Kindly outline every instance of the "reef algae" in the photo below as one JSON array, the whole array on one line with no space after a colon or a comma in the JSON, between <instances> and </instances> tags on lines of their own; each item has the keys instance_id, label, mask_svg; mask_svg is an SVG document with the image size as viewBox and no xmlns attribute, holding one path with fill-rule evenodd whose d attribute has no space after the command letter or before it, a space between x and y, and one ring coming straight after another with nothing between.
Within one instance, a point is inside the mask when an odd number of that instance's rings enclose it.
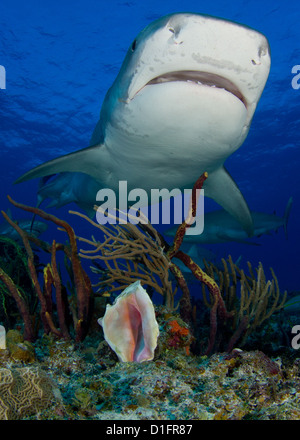
<instances>
[{"instance_id":1,"label":"reef algae","mask_svg":"<svg viewBox=\"0 0 300 440\"><path fill-rule=\"evenodd\" d=\"M17 330L9 330L6 337L7 343L7 348L9 352L11 358L15 360L19 360L26 364L34 362L35 358L35 350L33 344L28 341L24 341L23 335Z\"/></svg>"}]
</instances>

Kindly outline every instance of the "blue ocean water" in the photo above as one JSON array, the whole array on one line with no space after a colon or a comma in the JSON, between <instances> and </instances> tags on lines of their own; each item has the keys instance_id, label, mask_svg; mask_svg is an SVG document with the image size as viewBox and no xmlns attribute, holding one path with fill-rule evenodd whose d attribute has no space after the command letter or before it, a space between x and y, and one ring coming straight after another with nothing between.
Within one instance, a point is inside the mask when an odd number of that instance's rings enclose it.
<instances>
[{"instance_id":1,"label":"blue ocean water","mask_svg":"<svg viewBox=\"0 0 300 440\"><path fill-rule=\"evenodd\" d=\"M300 196L299 149L300 90L292 88L292 68L300 63L300 7L296 0L285 2L277 0L232 0L228 2L217 0L213 2L189 0L155 0L133 1L112 0L40 1L1 0L0 11L0 65L6 69L6 89L0 89L0 141L1 209L6 211L10 206L5 195L10 194L16 201L35 206L38 181L36 180L17 185L12 184L24 172L45 161L87 146L98 117L104 96L117 74L128 48L140 30L156 18L169 13L187 11L213 15L245 24L265 34L270 42L272 62L270 76L255 114L250 132L243 146L226 161L226 167L234 178L252 210L282 215L289 197L294 200L288 226L288 241L282 228L276 233L256 239L260 246L231 243L206 246L220 257L231 254L235 260L242 254L243 261L249 260L255 267L260 260L265 268L272 267L277 275L281 289L299 290L299 258L300 240L298 222ZM69 206L58 210L50 209L55 215L66 218ZM25 215L13 209L15 217ZM213 206L208 199L205 206L209 209Z\"/></svg>"}]
</instances>

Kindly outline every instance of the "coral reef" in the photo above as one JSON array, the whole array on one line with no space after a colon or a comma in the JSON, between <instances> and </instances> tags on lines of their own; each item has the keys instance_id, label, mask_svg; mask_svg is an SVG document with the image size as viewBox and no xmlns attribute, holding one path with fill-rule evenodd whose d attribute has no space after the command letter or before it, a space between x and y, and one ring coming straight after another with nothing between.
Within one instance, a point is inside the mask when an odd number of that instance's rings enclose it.
<instances>
[{"instance_id":1,"label":"coral reef","mask_svg":"<svg viewBox=\"0 0 300 440\"><path fill-rule=\"evenodd\" d=\"M79 241L89 245L93 248L88 250L80 249L80 257L87 259L92 260L95 266L91 268L94 272L100 275L100 281L92 286L100 292L111 293L122 290L129 285L138 280L149 289L152 289L163 296L165 304L170 308L174 308L174 296L177 291L173 291L171 281L169 275L170 261L163 251L159 236L153 227L152 230L155 240L141 224L136 225L131 223L123 224L110 224L109 227L95 222L85 215L78 212L70 211L73 214L79 216L87 221L97 230L105 235L103 241L90 240L83 237L77 237ZM103 263L104 267L97 263L98 260Z\"/></svg>"},{"instance_id":2,"label":"coral reef","mask_svg":"<svg viewBox=\"0 0 300 440\"><path fill-rule=\"evenodd\" d=\"M10 306L22 320L11 320L12 325L6 334L6 348L0 350L0 419L125 420L195 420L300 419L300 364L287 336L290 327L281 326L286 294L281 295L276 276L271 269L272 279L267 280L261 263L256 270L248 263L248 274L233 263L231 257L223 263L222 270L211 264L203 270L181 249L183 237L196 211L196 190L201 188L207 176L205 172L198 180L193 189L188 218L179 227L171 247L150 223L103 226L95 223L83 214L72 212L88 221L105 238L101 240L78 237L68 223L37 208L29 207L10 200L16 206L52 222L68 235L69 242L48 244L35 237L31 237L9 218L6 219L21 237L25 249L13 246L0 265L0 300L8 317ZM279 328L283 329L281 345L276 357L252 344L249 351L241 351L257 331L276 346L273 334ZM131 325L129 335L133 342L134 355L123 358L114 351L117 342L122 341L122 326L117 326L122 319ZM184 263L199 282L199 291L203 290L203 300L196 305L192 300L187 283L175 259ZM153 306L147 295L147 304L142 304L135 294L135 287L141 285L162 295L164 304ZM122 293L120 298L131 299L117 311L118 318L111 321L108 312L121 303L118 299L110 306L115 293L133 283L134 299ZM10 254L21 251L22 278L26 274L28 292L10 270ZM91 281L82 266L82 257L95 263L94 270L100 278L98 283L99 292L93 292ZM46 252L47 261L41 273L32 245ZM152 340L150 349L142 359L152 362L137 362L146 345L140 338L145 329L145 339ZM65 268L71 280L67 283L62 278L57 256L61 251ZM148 311L150 302L152 327L144 326L142 318L145 306ZM107 334L109 328L108 321L113 322L114 344ZM77 240L91 247L78 253ZM104 333L100 331L95 317L104 316L102 322ZM175 297L178 287L183 292L176 304ZM133 310L135 319L129 318ZM39 321L43 324L38 332ZM132 326L133 321L141 325ZM265 337L269 331L272 337Z\"/></svg>"},{"instance_id":3,"label":"coral reef","mask_svg":"<svg viewBox=\"0 0 300 440\"><path fill-rule=\"evenodd\" d=\"M179 308L180 316L188 326L190 333L199 340L190 344L191 351L198 345L197 350L204 354L225 350L229 351L235 346L242 346L250 334L277 311L283 307L284 299L280 299L280 293L277 280L273 272L273 281L266 281L262 265L257 270L257 278L250 264L248 275L235 266L230 257L228 264L223 260L224 270L220 271L215 267L206 265L206 271L202 270L192 259L180 249L185 233L195 215L197 202L196 195L208 176L205 172L197 181L193 188L189 212L186 220L179 226L171 247L148 221L140 215L142 222L137 224L130 223L105 226L96 223L82 214L70 211L86 220L105 237L100 241L76 236L72 227L66 222L37 208L26 206L9 199L13 205L52 222L68 234L69 244L57 243L54 239L51 245L27 234L2 211L4 218L19 234L22 239L27 258L24 264L36 296L36 303L34 313L18 284L0 267L0 279L14 301L23 320L25 340L33 342L37 335L38 311L46 334L51 333L60 338L69 339L73 337L78 342L84 340L93 321L94 297L92 287L100 287L100 291L95 295L102 295L102 299L109 298L115 292L138 280L148 289L150 296L153 290L159 293L164 297L164 304L170 312ZM203 344L203 325L195 320L188 285L180 269L176 263L176 259L184 263L202 286L205 304L209 311L209 328L205 327L209 334L207 348ZM43 269L43 286L40 282L31 243L50 254L50 260ZM80 258L101 261L105 267L98 264L94 269L100 276L100 281L92 286L90 279L82 267ZM67 290L61 278L56 255L58 251L63 251L65 266L72 282ZM90 245L92 249L78 251L77 240ZM175 306L175 294L179 286L183 295ZM171 280L171 273L174 277L176 284L174 289ZM208 289L209 299L205 297Z\"/></svg>"},{"instance_id":4,"label":"coral reef","mask_svg":"<svg viewBox=\"0 0 300 440\"><path fill-rule=\"evenodd\" d=\"M7 332L6 339L7 345L7 349L12 359L21 361L24 363L31 363L35 361L35 350L33 345L31 342L24 340L23 335L17 330L12 330L12 329Z\"/></svg>"},{"instance_id":5,"label":"coral reef","mask_svg":"<svg viewBox=\"0 0 300 440\"><path fill-rule=\"evenodd\" d=\"M23 310L25 306L31 317L35 312L37 303L35 294L32 288L32 282L27 263L27 255L25 249L21 245L10 238L5 236L0 236L0 322L8 328L11 328L15 325L20 313L17 304L18 302ZM38 274L41 270L41 267L38 256L34 254L34 263ZM27 305L22 307L22 302ZM11 289L14 284L13 291Z\"/></svg>"},{"instance_id":6,"label":"coral reef","mask_svg":"<svg viewBox=\"0 0 300 440\"><path fill-rule=\"evenodd\" d=\"M24 367L22 368L0 368L0 420L14 420L23 419L28 416L37 414L51 405L54 400L53 387L51 379L43 372L38 368Z\"/></svg>"},{"instance_id":7,"label":"coral reef","mask_svg":"<svg viewBox=\"0 0 300 440\"><path fill-rule=\"evenodd\" d=\"M178 355L191 356L191 346L195 339L188 324L177 314L171 313L164 307L157 307L156 309L157 319L159 323L161 331L159 342L158 352L162 357L165 351L171 359L171 355L175 362Z\"/></svg>"},{"instance_id":8,"label":"coral reef","mask_svg":"<svg viewBox=\"0 0 300 440\"><path fill-rule=\"evenodd\" d=\"M221 294L227 309L229 312L226 319L221 320L215 344L214 351L226 350L229 352L235 347L243 347L249 336L256 330L275 313L283 309L286 299L286 292L281 296L277 278L273 270L271 268L272 279L267 281L261 262L255 271L248 261L248 266L249 274L245 274L244 270L239 268L232 260L230 255L227 261L222 258L223 269L219 269L216 265L205 263L205 269L209 276L219 283ZM212 299L208 300L204 283L202 286L204 304L211 310L214 304Z\"/></svg>"},{"instance_id":9,"label":"coral reef","mask_svg":"<svg viewBox=\"0 0 300 440\"><path fill-rule=\"evenodd\" d=\"M89 336L85 340L81 350L75 349L72 341L56 340L49 334L42 343L36 342L36 348L40 353L39 367L47 369L47 373L59 389L62 398L54 400L38 417L43 419L78 420L215 420L288 420L299 419L300 379L300 366L298 358L271 358L257 350L247 352L236 350L229 354L220 353L209 356L188 356L180 346L170 346L161 350L159 348L153 361L140 363L118 362L109 355L105 357L102 351L97 350ZM162 339L167 343L176 324L164 327ZM22 415L23 420L35 417L31 411ZM177 321L177 316L169 316L169 323ZM178 327L183 327L182 321L178 321Z\"/></svg>"},{"instance_id":10,"label":"coral reef","mask_svg":"<svg viewBox=\"0 0 300 440\"><path fill-rule=\"evenodd\" d=\"M70 299L67 295L63 295L63 288L56 264L56 254L57 250L63 250L65 254L70 261L72 266L72 271L76 293L76 298L77 312L72 308L74 324L75 337L77 341L82 341L87 333L89 325L93 299L91 284L89 279L82 267L78 254L75 234L71 226L66 222L37 208L31 207L15 202L8 195L8 198L13 205L24 210L40 216L46 220L51 221L68 233L70 244L69 246L57 243L53 240L52 247L36 238L30 236L8 217L6 213L2 211L2 214L7 221L19 234L22 239L27 255L27 266L31 279L33 288L39 301L40 311L40 316L46 333L51 332L59 337L69 338L70 336L67 326L68 316L70 305ZM0 268L0 278L16 302L19 311L24 321L24 336L26 340L33 341L36 336L34 331L32 319L28 305L14 282L4 270ZM38 275L34 260L34 254L31 246L30 241L51 253L51 261L44 269L44 290L41 286L38 279ZM55 325L53 314L52 287L54 285L56 296L56 304L59 328Z\"/></svg>"},{"instance_id":11,"label":"coral reef","mask_svg":"<svg viewBox=\"0 0 300 440\"><path fill-rule=\"evenodd\" d=\"M291 420L300 418L299 404L300 398L300 365L297 353L287 347L284 356L272 358L258 350L246 351L235 349L230 353L217 353L210 356L194 356L190 349L194 337L186 324L177 313L172 313L164 306L159 306L156 310L160 331L160 336L154 358L151 362L120 362L105 340L101 340L101 332L86 337L79 347L73 340L59 339L51 333L35 341L34 345L36 354L35 359L28 367L24 368L22 360L13 358L6 354L2 356L0 350L0 379L3 370L2 389L0 380L0 400L6 398L8 389L19 396L19 390L26 389L22 375L31 384L26 396L22 394L23 398L33 396L26 408L18 410L19 400L14 400L15 406L0 403L6 418L57 420L264 420ZM41 390L47 390L48 401L33 400ZM13 388L13 377L18 382L18 388ZM21 338L19 334L15 334L15 339ZM42 375L45 383L39 381Z\"/></svg>"},{"instance_id":12,"label":"coral reef","mask_svg":"<svg viewBox=\"0 0 300 440\"><path fill-rule=\"evenodd\" d=\"M96 271L102 275L98 284L94 286L103 286L111 292L122 288L129 283L140 279L142 283L153 287L164 296L164 304L171 310L175 310L174 297L176 290L172 291L172 286L169 280L169 271L173 274L182 291L182 296L179 302L181 316L191 325L192 319L192 308L189 289L181 270L174 262L173 258L181 260L191 271L198 280L206 285L213 299L213 303L210 313L210 332L208 346L205 353L210 353L215 343L218 324L218 319L225 320L232 315L227 310L219 288L215 280L206 273L193 261L191 257L180 250L181 245L186 231L191 225L196 215L197 193L202 187L208 176L207 172L202 174L194 186L192 192L189 211L187 217L177 229L173 244L169 246L161 235L156 231L145 217L140 212L140 224L111 225L107 227L96 223L86 216L80 213L71 211L70 212L83 218L104 234L104 241L100 242L80 237L76 237L81 241L92 246L89 250L80 249L80 257L92 260L101 260L106 265L106 269L97 267ZM108 213L108 217L117 218ZM158 277L160 285L157 280L152 277ZM117 287L113 283L119 284Z\"/></svg>"}]
</instances>

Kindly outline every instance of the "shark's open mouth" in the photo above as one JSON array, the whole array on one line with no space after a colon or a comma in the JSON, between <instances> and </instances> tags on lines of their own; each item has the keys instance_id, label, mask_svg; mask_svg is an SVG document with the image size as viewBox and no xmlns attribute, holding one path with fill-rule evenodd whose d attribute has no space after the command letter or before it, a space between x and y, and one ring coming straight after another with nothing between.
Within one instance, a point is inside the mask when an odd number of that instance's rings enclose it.
<instances>
[{"instance_id":1,"label":"shark's open mouth","mask_svg":"<svg viewBox=\"0 0 300 440\"><path fill-rule=\"evenodd\" d=\"M146 84L149 85L158 84L160 83L176 81L183 81L196 83L200 85L205 85L218 88L223 89L237 97L245 106L247 109L247 102L244 96L239 90L236 85L229 80L221 76L214 74L206 72L196 71L190 71L176 71L167 73L159 76L153 79Z\"/></svg>"}]
</instances>

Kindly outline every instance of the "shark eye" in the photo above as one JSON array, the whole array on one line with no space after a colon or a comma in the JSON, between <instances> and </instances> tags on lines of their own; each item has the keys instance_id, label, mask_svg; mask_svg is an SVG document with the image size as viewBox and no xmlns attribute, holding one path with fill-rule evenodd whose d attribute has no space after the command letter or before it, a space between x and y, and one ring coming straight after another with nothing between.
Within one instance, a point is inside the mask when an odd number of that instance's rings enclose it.
<instances>
[{"instance_id":1,"label":"shark eye","mask_svg":"<svg viewBox=\"0 0 300 440\"><path fill-rule=\"evenodd\" d=\"M137 41L136 39L135 39L132 44L131 49L133 53L136 47Z\"/></svg>"},{"instance_id":2,"label":"shark eye","mask_svg":"<svg viewBox=\"0 0 300 440\"><path fill-rule=\"evenodd\" d=\"M168 30L172 33L175 34L175 30L174 29L170 27Z\"/></svg>"}]
</instances>

